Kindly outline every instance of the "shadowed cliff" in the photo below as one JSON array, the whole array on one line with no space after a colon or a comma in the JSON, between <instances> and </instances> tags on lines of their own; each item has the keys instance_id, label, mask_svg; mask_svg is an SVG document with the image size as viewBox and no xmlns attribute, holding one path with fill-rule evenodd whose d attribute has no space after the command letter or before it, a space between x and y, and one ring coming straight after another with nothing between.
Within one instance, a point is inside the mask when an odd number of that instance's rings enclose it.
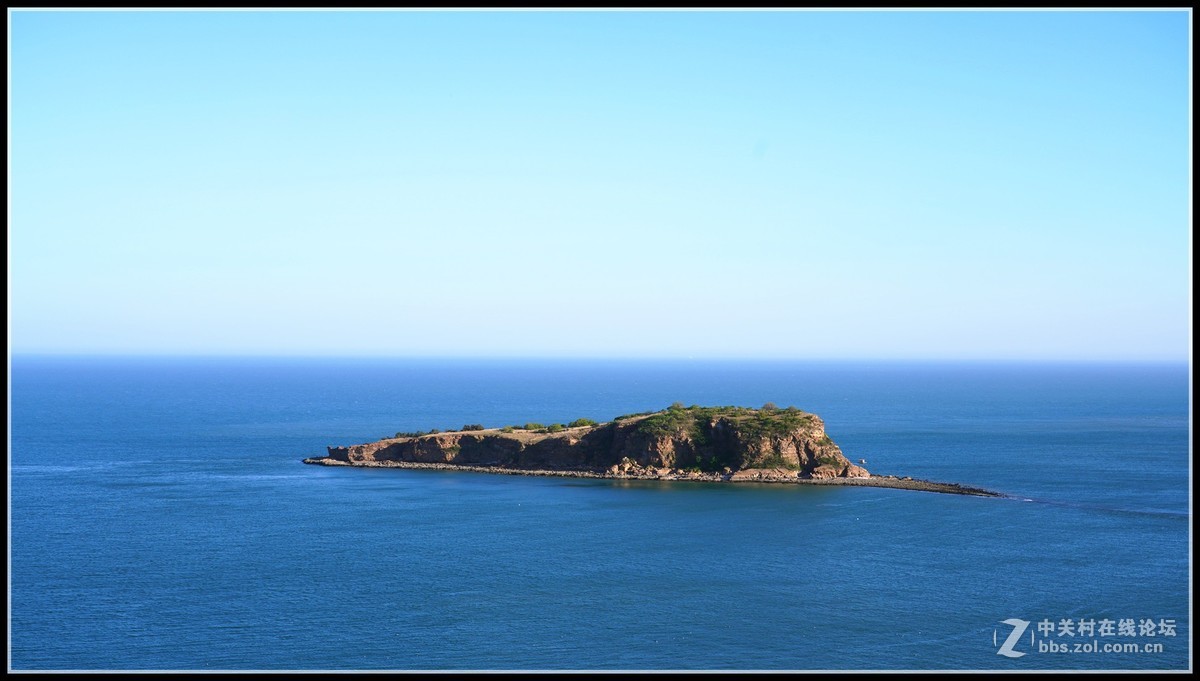
<instances>
[{"instance_id":1,"label":"shadowed cliff","mask_svg":"<svg viewBox=\"0 0 1200 681\"><path fill-rule=\"evenodd\" d=\"M794 408L690 407L675 405L663 411L619 417L607 423L553 429L480 429L390 438L367 444L329 448L326 458L305 460L312 463L377 464L389 461L530 470L567 470L638 476L654 471L705 477L718 475L730 480L766 475L806 479L869 478L867 470L851 463L825 432L821 418Z\"/></svg>"}]
</instances>

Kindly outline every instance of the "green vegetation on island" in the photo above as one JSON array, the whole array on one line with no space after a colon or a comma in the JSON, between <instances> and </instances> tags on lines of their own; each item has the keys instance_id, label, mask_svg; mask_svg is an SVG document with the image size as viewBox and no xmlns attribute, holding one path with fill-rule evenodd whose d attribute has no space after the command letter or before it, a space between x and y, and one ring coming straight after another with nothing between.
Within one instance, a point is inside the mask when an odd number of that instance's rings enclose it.
<instances>
[{"instance_id":1,"label":"green vegetation on island","mask_svg":"<svg viewBox=\"0 0 1200 681\"><path fill-rule=\"evenodd\" d=\"M443 436L457 438L456 433L470 433L489 438L488 431L498 436L515 436L520 433L538 436L556 436L570 430L603 452L605 445L596 444L612 438L615 427L643 442L676 442L680 446L671 461L682 470L704 473L717 473L741 468L751 463L758 467L800 471L819 465L844 468L846 461L823 430L818 418L793 406L781 408L770 401L758 409L734 405L705 407L698 405L686 406L677 401L665 410L619 416L604 424L589 418L579 418L566 423L557 422L545 425L536 421L488 429L481 424L466 424L458 431L446 431ZM793 449L786 451L785 439L798 433L811 433L810 444L820 450L805 460ZM398 432L394 439L417 439L440 432L436 429L428 431ZM748 449L746 443L758 443Z\"/></svg>"},{"instance_id":2,"label":"green vegetation on island","mask_svg":"<svg viewBox=\"0 0 1200 681\"><path fill-rule=\"evenodd\" d=\"M662 411L620 415L605 423L586 418L544 425L535 421L496 428L469 423L456 431L401 432L374 443L327 448L327 456L306 458L305 463L328 465L435 468L517 474L711 482L767 482L864 485L999 497L996 493L959 485L875 475L850 461L824 430L823 420L794 406L780 407L770 401L758 409L740 406L685 406L678 401Z\"/></svg>"},{"instance_id":3,"label":"green vegetation on island","mask_svg":"<svg viewBox=\"0 0 1200 681\"><path fill-rule=\"evenodd\" d=\"M770 403L759 409L736 406L703 407L696 405L686 407L677 402L664 411L652 412L638 423L639 431L649 436L656 437L687 431L697 442L710 440L712 424L720 420L730 423L740 432L749 436L781 436L812 423L812 415L791 406L781 409ZM616 418L620 420L634 418L641 415L635 414Z\"/></svg>"}]
</instances>

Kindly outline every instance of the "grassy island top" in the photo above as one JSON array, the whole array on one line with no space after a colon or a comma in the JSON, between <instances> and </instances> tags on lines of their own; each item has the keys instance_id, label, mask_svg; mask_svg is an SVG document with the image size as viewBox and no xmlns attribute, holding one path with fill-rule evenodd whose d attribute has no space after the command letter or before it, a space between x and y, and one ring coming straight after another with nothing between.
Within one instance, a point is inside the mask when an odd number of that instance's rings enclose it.
<instances>
[{"instance_id":1,"label":"grassy island top","mask_svg":"<svg viewBox=\"0 0 1200 681\"><path fill-rule=\"evenodd\" d=\"M678 433L688 433L700 440L709 432L714 422L722 421L747 436L782 436L801 428L816 426L821 422L816 416L791 406L781 408L770 402L757 409L739 406L686 406L678 402L663 410L626 414L615 417L612 422L635 421L637 432L650 437L660 437ZM493 428L487 428L480 424L466 424L461 429L397 432L393 438L419 437L432 434L477 431L495 431L506 433L525 431L540 434L556 433L572 429L589 428L603 424L588 418L581 418L567 423L554 423L547 425L536 422Z\"/></svg>"},{"instance_id":2,"label":"grassy island top","mask_svg":"<svg viewBox=\"0 0 1200 681\"><path fill-rule=\"evenodd\" d=\"M781 436L800 428L816 425L816 417L793 406L778 408L771 402L758 409L736 406L702 407L696 404L686 408L678 402L663 411L617 416L614 421L640 418L637 428L643 434L656 437L681 432L706 432L713 422L724 421L749 436Z\"/></svg>"}]
</instances>

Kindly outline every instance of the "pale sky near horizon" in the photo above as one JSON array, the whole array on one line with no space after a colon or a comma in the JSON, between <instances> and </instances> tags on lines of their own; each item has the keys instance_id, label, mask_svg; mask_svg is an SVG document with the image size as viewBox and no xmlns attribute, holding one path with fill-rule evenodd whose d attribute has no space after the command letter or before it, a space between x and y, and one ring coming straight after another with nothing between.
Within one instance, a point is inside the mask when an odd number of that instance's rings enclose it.
<instances>
[{"instance_id":1,"label":"pale sky near horizon","mask_svg":"<svg viewBox=\"0 0 1200 681\"><path fill-rule=\"evenodd\" d=\"M12 352L448 356L1184 360L1191 355L1191 175L1190 12L42 12L9 10L9 333Z\"/></svg>"}]
</instances>

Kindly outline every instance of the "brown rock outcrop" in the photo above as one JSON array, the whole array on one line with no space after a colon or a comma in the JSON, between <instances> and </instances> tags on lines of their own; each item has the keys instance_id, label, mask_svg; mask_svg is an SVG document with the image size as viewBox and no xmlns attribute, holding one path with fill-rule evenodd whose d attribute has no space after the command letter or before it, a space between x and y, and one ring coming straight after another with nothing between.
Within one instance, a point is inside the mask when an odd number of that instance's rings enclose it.
<instances>
[{"instance_id":1,"label":"brown rock outcrop","mask_svg":"<svg viewBox=\"0 0 1200 681\"><path fill-rule=\"evenodd\" d=\"M868 470L851 463L825 432L823 421L815 415L792 408L759 410L736 407L675 407L659 412L620 418L608 423L566 429L555 433L526 431L475 430L386 439L371 443L329 448L327 458L305 460L310 463L378 465L394 462L440 464L512 470L583 471L616 477L653 477L675 479L709 479L778 481L804 479L870 478Z\"/></svg>"}]
</instances>

